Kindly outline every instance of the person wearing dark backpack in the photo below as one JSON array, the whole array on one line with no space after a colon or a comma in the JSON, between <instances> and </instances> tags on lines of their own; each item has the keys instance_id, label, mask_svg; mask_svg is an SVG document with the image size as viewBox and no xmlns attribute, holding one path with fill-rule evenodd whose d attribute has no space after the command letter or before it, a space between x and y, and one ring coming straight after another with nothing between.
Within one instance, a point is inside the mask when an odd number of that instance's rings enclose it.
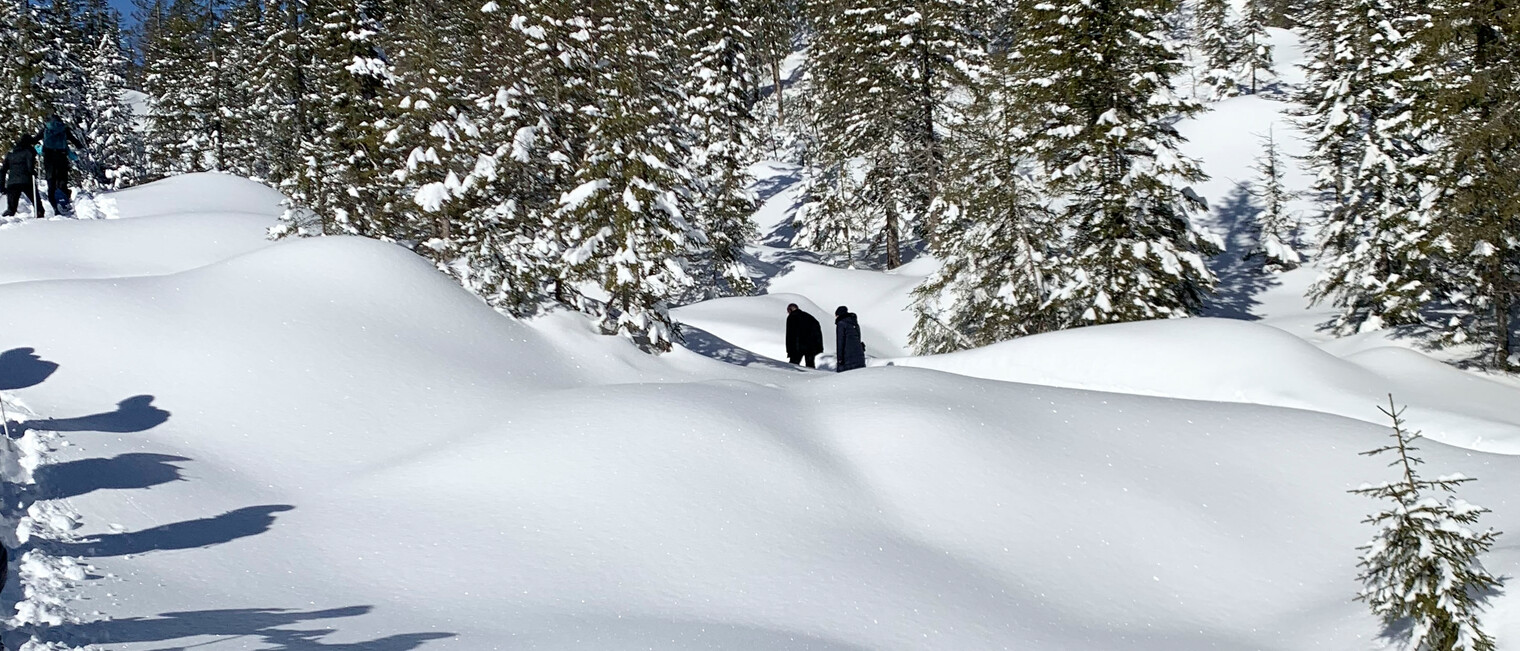
<instances>
[{"instance_id":1,"label":"person wearing dark backpack","mask_svg":"<svg viewBox=\"0 0 1520 651\"><path fill-rule=\"evenodd\" d=\"M42 143L43 171L48 183L47 198L56 213L67 214L73 212L68 186L68 178L70 163L69 144L83 148L83 144L74 134L71 128L63 122L60 116L56 112L49 117L35 138Z\"/></svg>"},{"instance_id":2,"label":"person wearing dark backpack","mask_svg":"<svg viewBox=\"0 0 1520 651\"><path fill-rule=\"evenodd\" d=\"M38 206L35 191L35 176L36 158L33 139L29 137L18 138L15 146L4 158L0 166L0 177L4 183L7 202L7 207L2 216L15 216L21 196L27 196L34 206Z\"/></svg>"},{"instance_id":3,"label":"person wearing dark backpack","mask_svg":"<svg viewBox=\"0 0 1520 651\"><path fill-rule=\"evenodd\" d=\"M865 350L858 321L857 315L850 312L846 306L839 306L836 310L836 372L842 372L866 367Z\"/></svg>"}]
</instances>

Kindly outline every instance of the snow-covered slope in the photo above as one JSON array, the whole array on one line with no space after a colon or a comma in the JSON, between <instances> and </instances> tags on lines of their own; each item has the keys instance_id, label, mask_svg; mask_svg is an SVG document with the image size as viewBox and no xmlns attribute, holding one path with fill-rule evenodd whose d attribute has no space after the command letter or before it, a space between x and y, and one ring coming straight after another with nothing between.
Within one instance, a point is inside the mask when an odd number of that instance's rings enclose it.
<instances>
[{"instance_id":1,"label":"snow-covered slope","mask_svg":"<svg viewBox=\"0 0 1520 651\"><path fill-rule=\"evenodd\" d=\"M215 175L188 176L101 198L122 219L27 223L0 229L0 393L19 437L0 456L0 473L12 482L0 511L28 535L0 535L32 555L0 599L21 609L4 641L12 648L29 639L113 649L670 649L1371 650L1385 647L1377 623L1354 597L1356 546L1372 535L1360 520L1376 506L1345 491L1391 471L1359 453L1386 441L1376 406L1392 391L1434 440L1423 443L1430 473L1478 476L1463 496L1494 510L1485 523L1520 531L1520 415L1511 386L1471 375L1409 350L1370 344L1340 351L1314 337L1294 278L1230 277L1248 299L1215 306L1261 323L1207 319L1079 329L935 358L906 358L909 291L935 264L924 257L893 274L832 268L786 244L785 213L795 198L795 176L780 164L765 166L768 203L760 216L766 295L681 307L687 347L656 359L562 311L525 323L498 315L420 259L390 245L352 238L266 242L261 235L279 212L279 196L255 184ZM801 371L779 361L787 302L827 318L842 303L860 315L876 366L847 374ZM1520 598L1497 596L1486 621L1504 650L1520 648ZM1520 572L1520 549L1503 539L1487 564L1498 575ZM1226 103L1217 130L1272 108L1255 99ZM1214 168L1240 163L1220 139L1194 138Z\"/></svg>"},{"instance_id":2,"label":"snow-covered slope","mask_svg":"<svg viewBox=\"0 0 1520 651\"><path fill-rule=\"evenodd\" d=\"M1376 355L1345 362L1268 327L1208 320L1089 329L843 375L779 371L752 357L745 368L684 351L658 360L588 332L567 314L525 325L497 315L420 260L392 246L350 238L277 242L196 267L172 239L145 238L136 244L176 262L174 273L146 274L139 256L101 257L89 279L59 265L53 277L0 284L0 350L32 349L57 370L10 395L37 415L26 427L57 432L69 442L38 474L41 493L79 513L80 527L42 548L94 568L66 591L82 623L61 622L39 634L71 644L94 642L109 648L602 649L622 648L1027 649L1375 648L1376 623L1350 598L1366 503L1344 491L1386 471L1357 453L1381 441L1367 379L1396 376L1444 383L1454 371ZM1492 523L1513 530L1520 519L1509 506L1520 459L1478 450L1430 443L1430 466L1481 476L1469 498L1496 509ZM1227 392L1229 381L1263 396L1297 389L1305 408L1327 394L1357 419L1269 406L1190 401L1204 387ZM780 323L789 294L687 307L682 318ZM37 226L30 247L67 253L75 232ZM197 219L235 240L246 226L215 205ZM1162 374L1155 362L1191 343L1211 345ZM15 259L0 259L0 274L15 279L47 274L48 266L25 274ZM977 368L1016 369L1025 375L977 380ZM1518 559L1506 549L1492 559L1495 571L1512 572ZM1491 413L1461 412L1484 421L1507 414L1491 392ZM70 224L84 232L113 228L123 220ZM905 368L906 364L939 365L960 374ZM1004 378L1124 393L1011 383ZM866 316L891 301L852 305Z\"/></svg>"}]
</instances>

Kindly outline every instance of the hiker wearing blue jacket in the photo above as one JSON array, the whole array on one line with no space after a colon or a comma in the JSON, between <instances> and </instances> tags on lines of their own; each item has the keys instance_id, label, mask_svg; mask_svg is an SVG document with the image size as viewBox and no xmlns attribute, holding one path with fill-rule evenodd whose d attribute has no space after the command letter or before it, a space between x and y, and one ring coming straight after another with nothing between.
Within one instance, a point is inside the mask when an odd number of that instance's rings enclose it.
<instances>
[{"instance_id":1,"label":"hiker wearing blue jacket","mask_svg":"<svg viewBox=\"0 0 1520 651\"><path fill-rule=\"evenodd\" d=\"M82 148L83 144L75 135L70 127L64 123L59 115L54 112L47 120L36 136L36 140L41 141L43 160L43 173L48 183L47 197L55 212L72 212L68 186L68 178L70 163L69 144ZM60 211L60 205L66 209Z\"/></svg>"}]
</instances>

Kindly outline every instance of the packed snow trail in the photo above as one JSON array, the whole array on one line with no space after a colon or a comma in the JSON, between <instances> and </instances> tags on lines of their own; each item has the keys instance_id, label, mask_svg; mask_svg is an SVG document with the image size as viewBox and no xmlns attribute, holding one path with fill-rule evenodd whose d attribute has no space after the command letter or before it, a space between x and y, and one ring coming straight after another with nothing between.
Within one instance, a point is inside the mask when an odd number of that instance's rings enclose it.
<instances>
[{"instance_id":1,"label":"packed snow trail","mask_svg":"<svg viewBox=\"0 0 1520 651\"><path fill-rule=\"evenodd\" d=\"M33 651L95 648L66 643L74 626L106 617L101 612L83 612L89 605L78 605L85 582L95 568L66 551L81 523L79 515L61 496L58 485L45 479L47 472L56 468L55 449L69 445L61 433L40 428L42 421L9 392L40 383L58 367L27 349L13 349L0 354L0 400L6 420L4 429L4 450L0 452L0 475L3 479L4 500L0 515L4 522L0 540L9 553L10 565L5 594L14 596L14 614L5 621L5 632L0 635L6 648Z\"/></svg>"}]
</instances>

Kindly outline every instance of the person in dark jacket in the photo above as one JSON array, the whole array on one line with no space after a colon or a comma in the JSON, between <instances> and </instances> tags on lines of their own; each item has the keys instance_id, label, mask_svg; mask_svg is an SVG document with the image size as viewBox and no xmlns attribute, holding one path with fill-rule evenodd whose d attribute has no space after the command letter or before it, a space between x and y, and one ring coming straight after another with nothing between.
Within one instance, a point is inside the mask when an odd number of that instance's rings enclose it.
<instances>
[{"instance_id":1,"label":"person in dark jacket","mask_svg":"<svg viewBox=\"0 0 1520 651\"><path fill-rule=\"evenodd\" d=\"M38 205L35 193L35 160L34 141L28 137L22 137L16 142L15 146L4 158L3 163L0 163L0 178L4 181L7 204L3 217L15 216L21 195L27 196L34 206Z\"/></svg>"},{"instance_id":2,"label":"person in dark jacket","mask_svg":"<svg viewBox=\"0 0 1520 651\"><path fill-rule=\"evenodd\" d=\"M47 197L55 212L59 212L60 204L64 208L63 212L70 212L71 208L68 186L68 179L70 164L69 144L82 148L83 144L55 112L47 120L35 137L42 143L43 165L44 175L48 183Z\"/></svg>"},{"instance_id":3,"label":"person in dark jacket","mask_svg":"<svg viewBox=\"0 0 1520 651\"><path fill-rule=\"evenodd\" d=\"M823 338L820 324L817 319L799 308L798 304L792 303L787 306L786 343L788 359L791 364L805 363L808 368L816 368L815 361L816 356L824 351Z\"/></svg>"},{"instance_id":4,"label":"person in dark jacket","mask_svg":"<svg viewBox=\"0 0 1520 651\"><path fill-rule=\"evenodd\" d=\"M849 312L846 306L839 306L836 310L836 372L842 372L866 367L865 356L865 348L861 338L861 333L857 316Z\"/></svg>"}]
</instances>

